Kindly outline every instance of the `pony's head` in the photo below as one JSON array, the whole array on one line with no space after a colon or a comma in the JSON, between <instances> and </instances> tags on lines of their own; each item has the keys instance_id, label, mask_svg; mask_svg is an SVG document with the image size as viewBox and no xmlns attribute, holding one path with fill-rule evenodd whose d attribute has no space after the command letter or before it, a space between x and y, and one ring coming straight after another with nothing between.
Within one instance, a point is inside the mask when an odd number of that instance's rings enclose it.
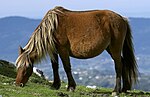
<instances>
[{"instance_id":1,"label":"pony's head","mask_svg":"<svg viewBox=\"0 0 150 97\"><path fill-rule=\"evenodd\" d=\"M27 82L33 71L33 65L28 54L29 53L24 52L26 51L20 47L19 50L19 55L16 61L17 71L16 82L15 82L17 86L22 86L23 87Z\"/></svg>"}]
</instances>

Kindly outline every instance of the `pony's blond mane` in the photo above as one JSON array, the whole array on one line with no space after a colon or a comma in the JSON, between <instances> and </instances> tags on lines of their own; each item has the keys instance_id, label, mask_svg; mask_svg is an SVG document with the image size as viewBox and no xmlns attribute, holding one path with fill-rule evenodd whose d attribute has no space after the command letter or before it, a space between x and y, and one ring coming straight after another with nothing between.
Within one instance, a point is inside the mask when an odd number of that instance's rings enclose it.
<instances>
[{"instance_id":1,"label":"pony's blond mane","mask_svg":"<svg viewBox=\"0 0 150 97\"><path fill-rule=\"evenodd\" d=\"M24 64L25 60L27 60L28 56L32 53L36 54L36 59L33 61L37 61L39 62L42 58L47 56L48 54L53 61L54 59L54 58L53 54L56 53L55 42L54 44L55 39L54 39L53 35L57 28L58 24L58 13L62 12L57 9L57 7L53 9L48 11L46 15L44 17L41 22L35 30L29 40L25 47L22 49L26 50L18 57L16 61L17 67L19 67Z\"/></svg>"}]
</instances>

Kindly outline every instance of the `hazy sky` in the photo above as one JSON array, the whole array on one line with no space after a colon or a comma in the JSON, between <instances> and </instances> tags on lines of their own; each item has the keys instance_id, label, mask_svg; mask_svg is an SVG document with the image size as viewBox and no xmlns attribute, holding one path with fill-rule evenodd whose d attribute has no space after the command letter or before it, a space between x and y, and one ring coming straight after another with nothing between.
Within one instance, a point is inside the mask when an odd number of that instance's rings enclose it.
<instances>
[{"instance_id":1,"label":"hazy sky","mask_svg":"<svg viewBox=\"0 0 150 97\"><path fill-rule=\"evenodd\" d=\"M10 16L23 16L31 18L42 18L48 10L53 8L56 6L62 6L69 9L74 10L84 10L101 9L109 9L117 12L124 16L131 17L149 17L150 19L150 0L0 0L0 19L1 17Z\"/></svg>"}]
</instances>

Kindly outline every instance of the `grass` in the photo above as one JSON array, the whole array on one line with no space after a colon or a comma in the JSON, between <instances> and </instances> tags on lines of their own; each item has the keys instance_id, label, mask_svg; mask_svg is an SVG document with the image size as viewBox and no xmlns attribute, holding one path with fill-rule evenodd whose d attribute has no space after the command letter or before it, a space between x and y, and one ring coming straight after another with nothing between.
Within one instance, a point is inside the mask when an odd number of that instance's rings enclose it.
<instances>
[{"instance_id":1,"label":"grass","mask_svg":"<svg viewBox=\"0 0 150 97\"><path fill-rule=\"evenodd\" d=\"M18 87L14 85L15 78L16 74L16 71L14 67L10 67L6 65L2 65L4 66L0 66L0 95L2 95L2 97L111 97L111 95L112 89L104 88L100 87L96 89L93 89L87 88L84 86L78 85L76 90L74 91L76 92L70 92L66 91L66 85L68 85L64 82L62 82L62 85L60 89L58 90L54 90L50 89L51 83L47 80L43 79L39 77L34 74L33 73L25 87ZM134 90L126 94L124 93L122 93L118 96L121 97L150 97L150 93L149 92L145 92L137 90Z\"/></svg>"}]
</instances>

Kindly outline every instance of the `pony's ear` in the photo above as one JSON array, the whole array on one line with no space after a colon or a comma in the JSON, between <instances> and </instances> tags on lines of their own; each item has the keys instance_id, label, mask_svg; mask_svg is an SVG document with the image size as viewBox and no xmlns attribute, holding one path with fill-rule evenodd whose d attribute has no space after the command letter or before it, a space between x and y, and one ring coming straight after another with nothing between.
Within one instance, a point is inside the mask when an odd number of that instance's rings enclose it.
<instances>
[{"instance_id":1,"label":"pony's ear","mask_svg":"<svg viewBox=\"0 0 150 97\"><path fill-rule=\"evenodd\" d=\"M19 47L19 55L21 55L24 51L24 50L20 45Z\"/></svg>"}]
</instances>

